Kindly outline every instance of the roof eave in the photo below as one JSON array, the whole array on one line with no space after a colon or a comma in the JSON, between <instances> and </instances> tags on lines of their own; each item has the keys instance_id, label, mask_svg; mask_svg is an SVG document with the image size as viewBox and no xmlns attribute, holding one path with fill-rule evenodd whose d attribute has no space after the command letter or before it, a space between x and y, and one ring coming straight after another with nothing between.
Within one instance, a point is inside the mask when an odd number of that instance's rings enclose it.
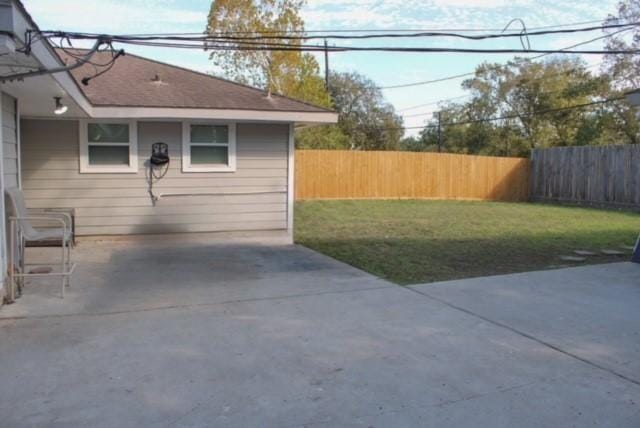
<instances>
[{"instance_id":1,"label":"roof eave","mask_svg":"<svg viewBox=\"0 0 640 428\"><path fill-rule=\"evenodd\" d=\"M190 119L203 120L217 120L263 122L275 122L294 123L301 122L313 124L335 124L338 120L338 114L334 112L276 111L252 110L222 109L154 107L93 106L91 117L98 118L120 118L157 120L161 119L172 120L186 120Z\"/></svg>"},{"instance_id":2,"label":"roof eave","mask_svg":"<svg viewBox=\"0 0 640 428\"><path fill-rule=\"evenodd\" d=\"M76 81L69 72L63 71L51 75L56 82L75 102L89 116L92 105L78 85ZM37 25L24 6L19 0L12 0L13 12L13 32L15 37L23 43L25 42L24 38L27 30L39 30ZM45 39L39 39L31 44L31 53L42 66L46 69L52 69L65 65L55 51L54 47Z\"/></svg>"}]
</instances>

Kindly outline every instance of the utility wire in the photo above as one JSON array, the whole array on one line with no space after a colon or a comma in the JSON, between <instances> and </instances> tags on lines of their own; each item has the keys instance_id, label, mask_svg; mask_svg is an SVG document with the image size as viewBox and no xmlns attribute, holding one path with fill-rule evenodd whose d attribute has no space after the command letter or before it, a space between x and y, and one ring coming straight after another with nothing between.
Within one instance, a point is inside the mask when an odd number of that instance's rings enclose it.
<instances>
[{"instance_id":1,"label":"utility wire","mask_svg":"<svg viewBox=\"0 0 640 428\"><path fill-rule=\"evenodd\" d=\"M125 44L155 47L233 51L268 51L291 52L322 52L326 50L333 53L356 52L384 52L407 53L458 53L465 54L474 53L497 54L513 54L522 53L526 54L535 53L548 55L555 54L605 55L609 54L622 55L635 55L640 53L640 49L590 50L571 50L537 49L482 49L460 48L420 47L375 47L371 46L365 47L332 46L327 49L320 45L302 45L296 46L288 45L266 44L262 46L250 46L214 45L156 42L132 41L114 40L112 41Z\"/></svg>"},{"instance_id":2,"label":"utility wire","mask_svg":"<svg viewBox=\"0 0 640 428\"><path fill-rule=\"evenodd\" d=\"M417 105L402 109L397 110L397 112L412 110L419 108L438 104L442 102L451 101L464 98L471 96L471 94L440 100ZM563 48L564 49L570 49L598 41L631 30L629 29L623 29L615 32L582 42ZM462 77L473 76L475 75L475 71L458 75L450 76L444 78L436 79L436 81L440 81L451 80ZM539 55L534 57L514 61L516 63L538 59L547 55ZM423 85L431 83L431 80L426 82L419 82L409 85L413 86ZM600 62L586 68L592 68L602 64L602 62ZM378 87L380 89L391 88L389 87ZM404 86L409 86L407 85L401 85Z\"/></svg>"},{"instance_id":3,"label":"utility wire","mask_svg":"<svg viewBox=\"0 0 640 428\"><path fill-rule=\"evenodd\" d=\"M443 122L440 126L455 126L490 122L502 120L515 119L526 117L532 117L545 114L571 110L575 109L579 109L591 106L605 104L618 101L625 99L625 96L612 98L564 107L536 111L529 113L505 115L506 116L494 117L474 120L451 122ZM400 130L415 129L434 128L439 125L434 124L430 125L407 127L385 128L377 128L380 130Z\"/></svg>"},{"instance_id":4,"label":"utility wire","mask_svg":"<svg viewBox=\"0 0 640 428\"><path fill-rule=\"evenodd\" d=\"M443 102L459 99L471 97L473 94L466 94L462 96L444 99L412 107L406 109L396 110L399 112L413 109L421 107L439 104ZM528 79L529 82L533 82L561 76L571 72L578 71L578 68L570 68L572 69L565 70L547 75L531 79ZM416 117L428 115L438 111L437 110L427 112L408 115L401 115L405 118ZM599 66L604 62L599 62L583 68L586 70ZM545 92L542 94L549 94L561 92L562 91L554 91L550 92Z\"/></svg>"},{"instance_id":5,"label":"utility wire","mask_svg":"<svg viewBox=\"0 0 640 428\"><path fill-rule=\"evenodd\" d=\"M456 75L448 76L441 78L404 84L387 86L381 86L377 88L383 90L406 88L411 87L420 86L442 82L461 78L470 76L475 75L475 71L473 72L468 72Z\"/></svg>"},{"instance_id":6,"label":"utility wire","mask_svg":"<svg viewBox=\"0 0 640 428\"><path fill-rule=\"evenodd\" d=\"M388 33L380 34L346 35L325 34L320 36L302 35L292 36L288 35L226 36L214 36L207 34L196 36L177 36L173 35L139 36L108 35L91 33L48 31L39 32L39 35L46 38L55 37L80 40L104 38L114 42L154 46L232 50L304 51L328 50L332 52L365 51L409 52L456 52L467 53L471 52L486 53L559 53L555 50L529 49L476 49L425 47L385 47L369 46L365 47L347 46L332 46L328 48L318 45L307 45L300 43L288 44L281 41L293 41L298 42L319 39L338 39L347 40L389 38L406 38L457 37L472 40L479 40L503 38L537 36L541 35L574 33L617 28L628 29L639 25L639 22L614 24L568 29L510 33L506 32L476 35L468 35L450 32L429 32L400 34ZM588 51L572 51L567 53L598 54L604 51L586 50Z\"/></svg>"},{"instance_id":7,"label":"utility wire","mask_svg":"<svg viewBox=\"0 0 640 428\"><path fill-rule=\"evenodd\" d=\"M426 103L413 106L401 109L396 110L396 112L399 112L411 110L423 107L440 104L442 102L450 101L469 97L472 95L470 94L466 94L460 96L444 99L439 100Z\"/></svg>"},{"instance_id":8,"label":"utility wire","mask_svg":"<svg viewBox=\"0 0 640 428\"><path fill-rule=\"evenodd\" d=\"M337 33L374 33L378 32L393 33L420 32L502 32L504 28L407 28L409 29L387 28L383 29L377 28L371 28L367 29L349 29L301 30L263 30L258 33L263 34L314 34ZM537 30L572 27L580 25L588 25L606 22L606 20L601 19L588 21L532 27L528 28L531 30ZM135 37L140 36L159 36L163 35L184 36L195 36L202 35L204 32L185 32L181 33L143 33L123 34L123 36ZM248 34L253 35L257 33L256 31L214 31L207 34L216 35L229 35ZM513 32L520 32L520 30L505 30Z\"/></svg>"},{"instance_id":9,"label":"utility wire","mask_svg":"<svg viewBox=\"0 0 640 428\"><path fill-rule=\"evenodd\" d=\"M100 39L97 39L92 48L86 52L82 58L78 58L75 64L57 67L52 69L44 69L32 70L24 72L14 73L7 75L0 75L0 83L5 83L6 81L21 80L25 78L38 76L48 74L53 74L61 72L68 72L79 67L88 62L104 42Z\"/></svg>"},{"instance_id":10,"label":"utility wire","mask_svg":"<svg viewBox=\"0 0 640 428\"><path fill-rule=\"evenodd\" d=\"M464 34L457 32L445 32L437 31L406 33L382 33L350 35L334 34L310 35L305 34L295 35L265 35L258 32L248 36L230 36L214 34L203 34L199 36L185 36L165 35L129 37L123 36L112 36L116 39L155 40L188 41L205 41L209 39L224 40L233 42L242 41L283 40L302 41L331 39L338 40L362 40L388 38L413 38L450 37L471 40L480 40L521 37L525 35L529 37L536 36L579 33L631 27L638 26L640 22L622 23L576 28L519 32L504 32L473 35ZM72 33L71 37L88 38L93 38L100 35L89 33Z\"/></svg>"},{"instance_id":11,"label":"utility wire","mask_svg":"<svg viewBox=\"0 0 640 428\"><path fill-rule=\"evenodd\" d=\"M232 42L243 41L281 40L305 41L322 39L355 40L390 38L414 38L437 37L451 37L472 40L480 40L506 38L539 36L561 34L569 34L585 32L600 31L607 29L625 28L637 26L640 22L628 22L576 28L552 29L546 29L531 31L523 31L513 32L504 29L499 32L474 35L463 34L459 32L445 31L430 31L394 33L392 32L361 34L329 34L312 35L301 33L296 35L276 33L265 33L258 31L243 36L233 35L226 35L222 33L202 33L195 35L158 34L154 35L110 35L112 39L116 41L132 40L141 41L161 40L174 41L200 41L205 42L211 39L228 41ZM66 36L78 39L91 39L105 35L96 33L72 32L66 32ZM46 37L51 36L57 36L61 33L57 31L43 31L39 33Z\"/></svg>"},{"instance_id":12,"label":"utility wire","mask_svg":"<svg viewBox=\"0 0 640 428\"><path fill-rule=\"evenodd\" d=\"M410 83L404 84L378 87L378 89L395 89L419 86L442 82L475 75L475 71L469 72L445 77L431 80ZM597 41L602 40L627 31L632 29L622 29L609 34L604 35L591 39L560 49L563 51L586 45ZM541 58L550 55L550 53L546 53L544 54L520 60L521 61L528 61Z\"/></svg>"},{"instance_id":13,"label":"utility wire","mask_svg":"<svg viewBox=\"0 0 640 428\"><path fill-rule=\"evenodd\" d=\"M417 105L397 110L399 112L413 110L419 108L438 104L442 102L451 101L464 98L471 96L471 94L440 100ZM570 49L587 44L619 34L631 30L629 29L623 29L615 32L582 42L563 48L564 49ZM473 76L475 75L475 71L453 76L449 76L444 78L436 79L436 81L440 81L451 80L462 77ZM517 63L526 61L530 61L533 59L538 59L547 55L539 55L534 57L513 61ZM414 86L423 85L436 82L429 81L425 82L419 82L409 85ZM601 62L585 68L591 68L603 64ZM391 88L389 87L378 87L380 89ZM407 86L406 84L401 86Z\"/></svg>"}]
</instances>

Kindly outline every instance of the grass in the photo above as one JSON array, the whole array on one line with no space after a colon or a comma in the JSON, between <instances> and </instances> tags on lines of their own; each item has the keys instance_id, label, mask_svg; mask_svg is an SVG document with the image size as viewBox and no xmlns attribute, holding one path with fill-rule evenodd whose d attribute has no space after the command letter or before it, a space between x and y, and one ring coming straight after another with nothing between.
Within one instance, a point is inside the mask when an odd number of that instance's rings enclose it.
<instances>
[{"instance_id":1,"label":"grass","mask_svg":"<svg viewBox=\"0 0 640 428\"><path fill-rule=\"evenodd\" d=\"M295 215L295 236L296 242L379 276L400 284L407 284L544 269L572 265L559 259L560 255L572 255L575 249L598 251L605 248L616 249L634 244L640 230L640 213L524 203L398 200L386 201L349 200L345 201L306 201L297 203ZM600 255L588 257L586 262L572 264L597 263L630 260L630 250L628 256L610 256Z\"/></svg>"}]
</instances>

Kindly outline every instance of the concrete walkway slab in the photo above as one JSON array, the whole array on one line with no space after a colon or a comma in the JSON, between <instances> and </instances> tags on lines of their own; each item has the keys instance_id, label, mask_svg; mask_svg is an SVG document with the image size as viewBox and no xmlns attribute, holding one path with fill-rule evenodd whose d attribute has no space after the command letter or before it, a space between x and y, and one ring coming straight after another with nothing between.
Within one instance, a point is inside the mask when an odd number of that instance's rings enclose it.
<instances>
[{"instance_id":1,"label":"concrete walkway slab","mask_svg":"<svg viewBox=\"0 0 640 428\"><path fill-rule=\"evenodd\" d=\"M579 358L537 339L549 329L525 295L534 292L534 282L524 288L518 276L499 287L486 278L486 292L523 314L512 321L502 314L505 325L448 302L471 293L484 300L476 279L405 288L394 285L298 246L242 242L182 242L173 243L110 243L79 247L80 270L71 297L62 301L48 294L48 289L34 287L15 305L0 309L0 426L184 427L335 427L491 426L496 427L583 426L637 427L640 423L640 385L632 372L634 366L589 361L602 354L591 353ZM637 317L626 309L634 303L635 266L615 265L584 267L594 279L587 293L570 279L583 271L572 269L542 272L540 296L560 288L559 301L569 310L563 322L578 323L570 317L584 314L571 309L576 302L595 299L594 309L616 312L612 326L601 320L602 329L588 335L577 329L582 344L588 339L620 358L638 358L637 340ZM157 271L152 275L134 267L141 264ZM620 329L617 337L606 336L616 327ZM620 284L608 290L614 278ZM564 336L573 330L562 326Z\"/></svg>"},{"instance_id":2,"label":"concrete walkway slab","mask_svg":"<svg viewBox=\"0 0 640 428\"><path fill-rule=\"evenodd\" d=\"M632 263L616 263L610 264L516 274L419 285L410 288L433 298L536 338L560 349L640 382L640 265Z\"/></svg>"}]
</instances>

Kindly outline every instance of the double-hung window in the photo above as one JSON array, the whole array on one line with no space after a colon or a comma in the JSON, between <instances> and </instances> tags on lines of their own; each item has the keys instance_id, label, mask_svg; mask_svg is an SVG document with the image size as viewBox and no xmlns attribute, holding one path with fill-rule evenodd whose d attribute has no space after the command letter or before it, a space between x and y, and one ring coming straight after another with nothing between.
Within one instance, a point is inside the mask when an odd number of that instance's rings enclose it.
<instances>
[{"instance_id":1,"label":"double-hung window","mask_svg":"<svg viewBox=\"0 0 640 428\"><path fill-rule=\"evenodd\" d=\"M233 172L236 168L236 127L234 123L227 124L200 122L183 122L182 166L184 172Z\"/></svg>"},{"instance_id":2,"label":"double-hung window","mask_svg":"<svg viewBox=\"0 0 640 428\"><path fill-rule=\"evenodd\" d=\"M80 173L134 173L138 171L137 147L137 130L135 121L121 121L113 120L98 121L82 120L80 124Z\"/></svg>"}]
</instances>

